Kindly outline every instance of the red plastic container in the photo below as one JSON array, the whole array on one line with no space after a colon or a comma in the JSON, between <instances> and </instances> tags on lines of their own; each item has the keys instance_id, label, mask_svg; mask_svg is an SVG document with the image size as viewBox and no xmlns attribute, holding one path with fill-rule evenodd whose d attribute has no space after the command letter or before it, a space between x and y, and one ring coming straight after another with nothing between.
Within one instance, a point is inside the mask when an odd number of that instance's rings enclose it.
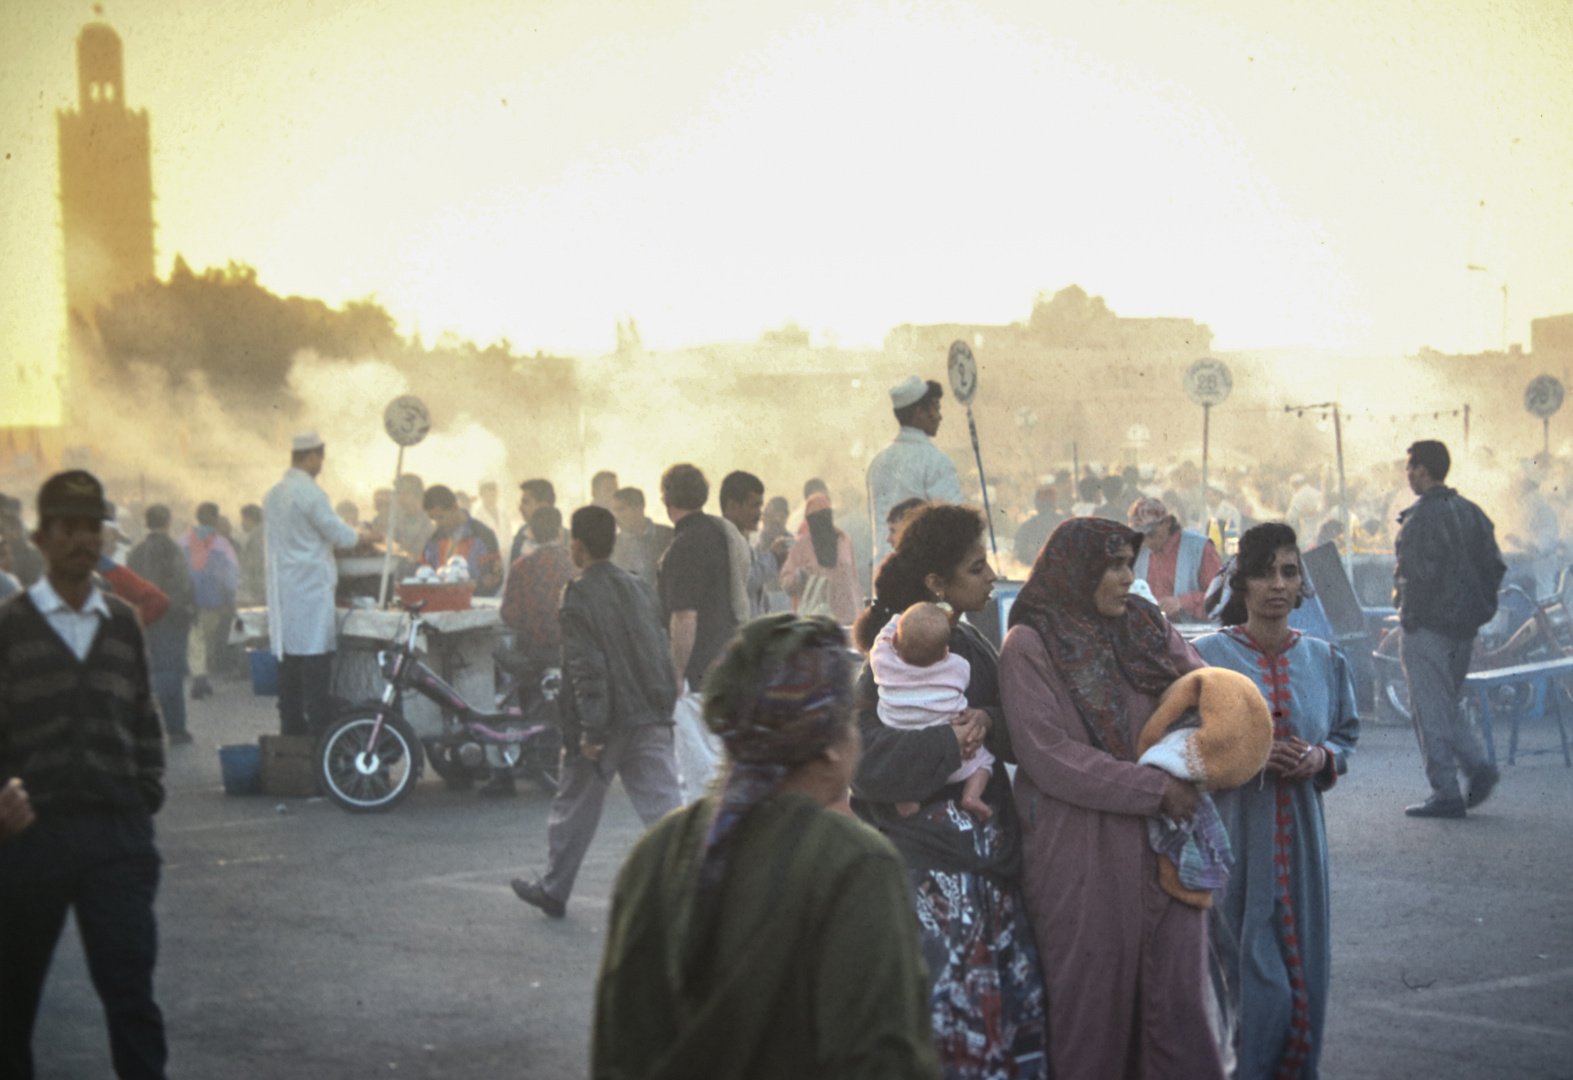
<instances>
[{"instance_id":1,"label":"red plastic container","mask_svg":"<svg viewBox=\"0 0 1573 1080\"><path fill-rule=\"evenodd\" d=\"M466 582L419 584L402 584L398 585L399 599L405 604L413 604L425 601L424 613L470 610L472 606L472 598L476 585L473 581Z\"/></svg>"}]
</instances>

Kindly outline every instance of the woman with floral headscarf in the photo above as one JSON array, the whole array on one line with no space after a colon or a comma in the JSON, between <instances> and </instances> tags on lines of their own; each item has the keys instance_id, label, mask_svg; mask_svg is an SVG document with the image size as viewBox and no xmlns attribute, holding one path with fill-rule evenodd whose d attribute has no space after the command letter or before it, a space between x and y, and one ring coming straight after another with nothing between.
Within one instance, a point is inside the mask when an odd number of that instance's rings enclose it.
<instances>
[{"instance_id":1,"label":"woman with floral headscarf","mask_svg":"<svg viewBox=\"0 0 1573 1080\"><path fill-rule=\"evenodd\" d=\"M722 792L668 815L637 843L619 874L597 988L591 1069L593 1078L695 1080L715 1078L936 1078L938 1070L928 1023L928 983L900 855L877 833L830 807L844 799L861 750L851 704L850 668L844 635L832 621L773 614L746 624L704 684L704 717L724 745L730 766Z\"/></svg>"},{"instance_id":2,"label":"woman with floral headscarf","mask_svg":"<svg viewBox=\"0 0 1573 1080\"><path fill-rule=\"evenodd\" d=\"M1209 1080L1225 1075L1207 1017L1207 913L1170 896L1159 885L1158 857L1147 839L1146 820L1156 815L1189 820L1199 800L1196 787L1136 761L1136 739L1163 691L1183 673L1206 665L1153 604L1129 593L1142 535L1111 519L1073 518L1058 526L1040 553L1027 583L1013 605L999 666L1006 721L1018 763L1014 794L1022 824L1025 900L1037 938L1049 1005L1050 1056L1056 1080L1108 1080L1114 1078Z\"/></svg>"},{"instance_id":3,"label":"woman with floral headscarf","mask_svg":"<svg viewBox=\"0 0 1573 1080\"><path fill-rule=\"evenodd\" d=\"M828 615L843 625L850 625L860 612L862 591L857 574L852 542L845 532L836 527L829 496L817 492L807 500L797 542L789 552L781 572L781 587L793 598L794 610L803 615Z\"/></svg>"}]
</instances>

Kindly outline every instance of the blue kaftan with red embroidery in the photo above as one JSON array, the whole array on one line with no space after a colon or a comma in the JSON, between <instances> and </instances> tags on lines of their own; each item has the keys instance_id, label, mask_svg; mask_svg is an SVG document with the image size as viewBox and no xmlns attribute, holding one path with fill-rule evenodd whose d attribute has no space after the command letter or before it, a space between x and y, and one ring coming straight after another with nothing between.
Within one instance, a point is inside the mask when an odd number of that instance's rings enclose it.
<instances>
[{"instance_id":1,"label":"blue kaftan with red embroidery","mask_svg":"<svg viewBox=\"0 0 1573 1080\"><path fill-rule=\"evenodd\" d=\"M1293 632L1280 653L1268 655L1239 627L1197 639L1194 647L1210 665L1231 669L1254 679L1272 709L1275 740L1294 735L1330 754L1330 766L1309 780L1287 784L1266 771L1237 789L1212 793L1237 859L1227 890L1213 909L1212 927L1221 973L1238 997L1238 1080L1316 1078L1330 976L1329 863L1321 795L1345 772L1360 731L1351 670L1344 653L1326 641Z\"/></svg>"}]
</instances>

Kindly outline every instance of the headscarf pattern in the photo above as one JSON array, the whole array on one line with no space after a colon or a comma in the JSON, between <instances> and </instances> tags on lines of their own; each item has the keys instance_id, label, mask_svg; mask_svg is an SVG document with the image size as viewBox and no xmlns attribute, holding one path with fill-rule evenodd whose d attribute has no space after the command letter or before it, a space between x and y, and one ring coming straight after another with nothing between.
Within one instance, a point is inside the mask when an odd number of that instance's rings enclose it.
<instances>
[{"instance_id":1,"label":"headscarf pattern","mask_svg":"<svg viewBox=\"0 0 1573 1080\"><path fill-rule=\"evenodd\" d=\"M792 767L812 759L836 741L846 724L853 699L846 640L836 621L825 617L801 618L782 613L753 620L741 628L719 665L708 675L703 686L705 722L723 742L730 762L716 817L707 836L698 874L701 903L713 902L721 887L733 832L747 811L772 796Z\"/></svg>"},{"instance_id":2,"label":"headscarf pattern","mask_svg":"<svg viewBox=\"0 0 1573 1080\"><path fill-rule=\"evenodd\" d=\"M1124 525L1109 519L1077 516L1060 523L1041 550L1027 582L1011 608L1010 625L1025 624L1037 631L1056 669L1060 672L1092 744L1122 760L1135 761L1135 740L1125 706L1121 683L1147 695L1159 695L1180 675L1167 654L1169 624L1155 604L1133 595L1127 596L1125 614L1113 618L1099 614L1093 597L1116 551L1127 544L1135 554L1145 537Z\"/></svg>"}]
</instances>

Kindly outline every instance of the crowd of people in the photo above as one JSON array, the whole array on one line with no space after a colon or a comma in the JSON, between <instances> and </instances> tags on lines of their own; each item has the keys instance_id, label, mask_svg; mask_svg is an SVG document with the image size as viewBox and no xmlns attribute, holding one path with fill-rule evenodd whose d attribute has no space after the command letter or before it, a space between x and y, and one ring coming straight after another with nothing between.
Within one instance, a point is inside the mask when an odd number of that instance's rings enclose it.
<instances>
[{"instance_id":1,"label":"crowd of people","mask_svg":"<svg viewBox=\"0 0 1573 1080\"><path fill-rule=\"evenodd\" d=\"M943 389L914 375L889 391L899 434L870 466L866 488L883 554L867 588L826 483L810 478L798 513L748 471L728 472L717 487L692 463L668 467L657 492L669 526L652 520L644 492L603 471L566 523L550 480L523 480L514 519L484 483L475 499L408 474L378 496L369 522L319 486L328 448L314 431L294 436L285 475L232 531L218 504L202 503L184 528L161 503L143 509L144 535L131 546L96 478L74 469L41 488L31 545L8 524L3 555L15 596L0 605L0 1031L6 1075L31 1076L30 1031L64 912L76 909L121 1076L163 1076L165 1036L151 987L157 859L149 819L161 806L165 745L188 741L185 680L198 649L196 699L225 674L229 619L238 605L267 604L284 733L319 734L328 722L339 554L386 548L408 566L463 563L477 595L496 597L518 664L561 667L564 750L541 872L511 882L517 897L552 918L564 918L612 780L619 779L646 827L618 879L594 1009L594 1076L944 1076L950 1079L1317 1076L1330 982L1329 851L1321 800L1347 770L1360 733L1350 662L1336 646L1289 627L1307 592L1300 548L1325 526L1325 506L1296 489L1281 521L1256 522L1262 507L1226 490L1215 499L1183 463L1165 488L1126 473L1083 477L1063 517L1055 481L1010 536L1027 571L999 649L976 627L997 582L985 514L965 503L955 467L935 443ZM1414 817L1462 818L1498 781L1457 701L1470 640L1492 613L1504 572L1489 518L1445 483L1451 460L1440 442L1410 446L1397 578L1407 672L1430 687L1413 701L1432 797L1406 811ZM1142 749L1192 672L1230 670L1247 691L1202 696L1176 726L1215 730L1262 719L1264 752L1246 785L1220 790ZM1211 632L1181 634L1179 626L1211 618Z\"/></svg>"}]
</instances>

